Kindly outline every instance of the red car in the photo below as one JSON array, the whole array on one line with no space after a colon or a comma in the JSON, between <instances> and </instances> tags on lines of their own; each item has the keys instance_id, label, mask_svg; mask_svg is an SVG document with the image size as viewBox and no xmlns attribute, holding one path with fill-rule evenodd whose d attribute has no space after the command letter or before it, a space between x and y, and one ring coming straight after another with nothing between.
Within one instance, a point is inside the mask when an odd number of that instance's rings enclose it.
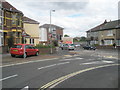
<instances>
[{"instance_id":1,"label":"red car","mask_svg":"<svg viewBox=\"0 0 120 90\"><path fill-rule=\"evenodd\" d=\"M32 46L34 45L28 44L18 44L14 45L10 50L10 53L12 57L15 57L16 55L20 55L24 57L25 59L27 56L34 55L38 56L39 54L39 50L34 47ZM25 49L25 54L24 51L24 47Z\"/></svg>"}]
</instances>

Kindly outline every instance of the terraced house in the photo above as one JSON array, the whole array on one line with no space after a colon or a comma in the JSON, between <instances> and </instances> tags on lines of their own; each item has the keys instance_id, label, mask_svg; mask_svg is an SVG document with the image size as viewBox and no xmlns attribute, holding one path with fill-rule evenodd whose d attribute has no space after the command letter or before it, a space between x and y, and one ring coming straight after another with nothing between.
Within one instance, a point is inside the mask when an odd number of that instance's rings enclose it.
<instances>
[{"instance_id":1,"label":"terraced house","mask_svg":"<svg viewBox=\"0 0 120 90\"><path fill-rule=\"evenodd\" d=\"M5 2L2 2L2 6L4 13L3 12L4 16L3 14L4 19L3 32L4 42L3 40L4 43L3 44L4 46L8 46L9 42L9 38L13 37L13 42L14 44L21 43L22 43L22 39L23 25L22 19L23 17L23 13L22 12L18 10L9 3L7 1L3 1Z\"/></svg>"},{"instance_id":2,"label":"terraced house","mask_svg":"<svg viewBox=\"0 0 120 90\"><path fill-rule=\"evenodd\" d=\"M107 45L112 46L114 43L118 46L120 46L120 26L119 22L120 20L114 20L116 21L104 22L103 24L99 25L96 27L87 31L87 36L90 42L94 42L89 44L94 44L103 45L101 46ZM97 37L97 41L96 43L96 38L94 37Z\"/></svg>"}]
</instances>

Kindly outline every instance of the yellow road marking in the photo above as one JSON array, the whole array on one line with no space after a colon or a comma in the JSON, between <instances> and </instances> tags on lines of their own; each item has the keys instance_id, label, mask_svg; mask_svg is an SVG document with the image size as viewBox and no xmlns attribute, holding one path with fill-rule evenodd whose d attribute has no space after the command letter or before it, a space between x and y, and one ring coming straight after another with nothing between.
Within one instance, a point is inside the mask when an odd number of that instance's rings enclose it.
<instances>
[{"instance_id":1,"label":"yellow road marking","mask_svg":"<svg viewBox=\"0 0 120 90\"><path fill-rule=\"evenodd\" d=\"M92 70L105 67L112 66L120 65L120 64L108 64L110 65L105 65L94 67L89 68L75 72L72 73L61 77L50 82L44 85L40 88L37 90L43 90L52 86L55 84L58 85L55 83L59 83L58 84L69 78L81 73Z\"/></svg>"}]
</instances>

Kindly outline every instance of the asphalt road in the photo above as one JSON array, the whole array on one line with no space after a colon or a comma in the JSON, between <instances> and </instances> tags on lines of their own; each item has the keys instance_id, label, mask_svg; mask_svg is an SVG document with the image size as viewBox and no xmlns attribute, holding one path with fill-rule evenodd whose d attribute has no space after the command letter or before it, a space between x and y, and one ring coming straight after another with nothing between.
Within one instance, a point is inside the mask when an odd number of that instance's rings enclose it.
<instances>
[{"instance_id":1,"label":"asphalt road","mask_svg":"<svg viewBox=\"0 0 120 90\"><path fill-rule=\"evenodd\" d=\"M19 65L9 66L5 67L0 67L1 68L2 68L2 74L3 76L1 80L0 78L0 82L2 82L2 88L15 88L22 89L26 87L29 88L34 88L38 89L46 87L46 88L53 87L62 88L66 87L64 88L74 87L72 88L78 87L82 88L87 87L102 87L113 88L118 87L118 81L117 83L118 77L118 60L111 59L107 59L101 58L97 56L93 56L92 53L90 54L84 54L80 56L69 57L65 58L51 60L34 62L21 64ZM101 67L97 68L99 66L105 66L105 67ZM94 67L94 70L90 70L90 69ZM111 66L106 66L104 65L113 65ZM86 71L88 72L84 72L83 71L87 70ZM61 82L59 83L57 85L57 82ZM49 85L45 85L48 83L49 83ZM79 72L83 72L82 74ZM114 81L114 85L113 83ZM64 78L61 78L62 77ZM51 82L52 81L54 82ZM106 84L107 83L109 84Z\"/></svg>"}]
</instances>

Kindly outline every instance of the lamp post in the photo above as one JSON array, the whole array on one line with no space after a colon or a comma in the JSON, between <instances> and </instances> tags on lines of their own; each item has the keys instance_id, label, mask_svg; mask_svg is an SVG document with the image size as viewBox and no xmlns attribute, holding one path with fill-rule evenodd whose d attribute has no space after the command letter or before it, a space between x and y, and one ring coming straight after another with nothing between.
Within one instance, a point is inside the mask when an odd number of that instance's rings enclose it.
<instances>
[{"instance_id":1,"label":"lamp post","mask_svg":"<svg viewBox=\"0 0 120 90\"><path fill-rule=\"evenodd\" d=\"M50 39L51 49L51 53L50 51L51 55L53 53L52 48L52 36L51 23L51 13L56 11L54 10L50 10L50 28L49 26L50 31L49 31L51 35L50 34Z\"/></svg>"}]
</instances>

